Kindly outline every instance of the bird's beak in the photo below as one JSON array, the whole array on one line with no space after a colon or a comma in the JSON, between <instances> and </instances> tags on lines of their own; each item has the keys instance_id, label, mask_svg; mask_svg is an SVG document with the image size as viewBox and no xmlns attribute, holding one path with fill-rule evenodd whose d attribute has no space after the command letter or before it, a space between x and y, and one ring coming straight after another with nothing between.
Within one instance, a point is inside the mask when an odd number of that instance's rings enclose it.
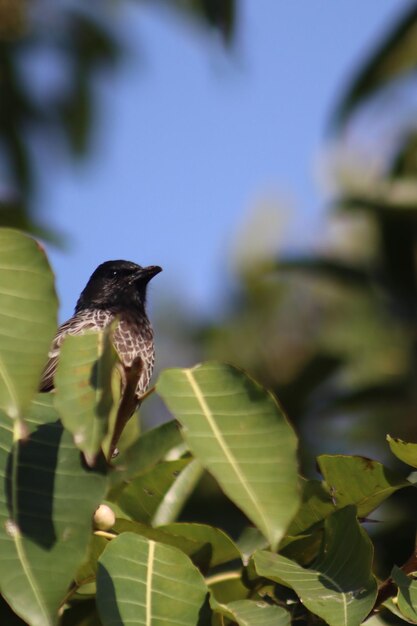
<instances>
[{"instance_id":1,"label":"bird's beak","mask_svg":"<svg viewBox=\"0 0 417 626\"><path fill-rule=\"evenodd\" d=\"M142 282L147 283L155 276L163 270L160 266L148 266L143 268L142 268L135 273L134 278L134 282Z\"/></svg>"}]
</instances>

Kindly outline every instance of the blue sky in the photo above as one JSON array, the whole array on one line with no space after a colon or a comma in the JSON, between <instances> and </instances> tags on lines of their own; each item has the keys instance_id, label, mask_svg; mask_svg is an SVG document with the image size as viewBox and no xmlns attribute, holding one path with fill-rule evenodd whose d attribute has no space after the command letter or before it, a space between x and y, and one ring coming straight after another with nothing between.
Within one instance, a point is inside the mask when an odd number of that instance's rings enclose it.
<instances>
[{"instance_id":1,"label":"blue sky","mask_svg":"<svg viewBox=\"0 0 417 626\"><path fill-rule=\"evenodd\" d=\"M292 212L287 245L308 244L321 227L322 192L317 181L317 161L325 149L326 125L341 88L366 53L407 4L407 0L344 0L321 2L315 1L241 0L235 45L228 53L214 37L154 5L132 2L120 17L119 24L130 53L117 75L104 77L99 81L100 111L93 143L93 157L85 163L57 167L42 199L42 217L69 237L67 250L48 249L56 275L61 304L61 321L70 315L80 291L94 268L103 260L122 257L143 264L160 264L165 272L154 280L152 299L157 307L158 294L172 292L183 298L186 306L200 316L216 310L231 279L230 256L238 229L255 205L267 197L280 210L286 203Z\"/></svg>"}]
</instances>

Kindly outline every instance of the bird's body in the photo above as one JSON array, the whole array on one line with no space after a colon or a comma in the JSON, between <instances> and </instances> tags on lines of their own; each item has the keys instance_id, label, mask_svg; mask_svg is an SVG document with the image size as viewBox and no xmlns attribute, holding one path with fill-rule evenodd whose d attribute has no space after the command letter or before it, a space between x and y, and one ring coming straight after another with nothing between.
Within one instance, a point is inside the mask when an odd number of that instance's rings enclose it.
<instances>
[{"instance_id":1,"label":"bird's body","mask_svg":"<svg viewBox=\"0 0 417 626\"><path fill-rule=\"evenodd\" d=\"M145 310L147 285L150 279L162 270L159 266L142 267L126 261L108 261L97 268L90 278L77 303L74 316L59 327L49 353L49 359L44 370L40 386L40 391L50 391L54 385L54 377L58 363L60 350L63 340L69 335L78 335L90 331L100 331L116 321L112 339L121 363L125 371L140 361L139 376L136 388L136 396L139 400L148 388L153 370L155 357L154 350L153 331Z\"/></svg>"}]
</instances>

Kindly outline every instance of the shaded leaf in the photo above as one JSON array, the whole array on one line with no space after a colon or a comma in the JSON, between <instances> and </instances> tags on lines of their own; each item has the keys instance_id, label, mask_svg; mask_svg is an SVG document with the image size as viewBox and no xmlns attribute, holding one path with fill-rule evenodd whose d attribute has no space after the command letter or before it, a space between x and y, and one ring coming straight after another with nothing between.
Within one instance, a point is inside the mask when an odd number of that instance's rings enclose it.
<instances>
[{"instance_id":1,"label":"shaded leaf","mask_svg":"<svg viewBox=\"0 0 417 626\"><path fill-rule=\"evenodd\" d=\"M284 609L278 606L270 605L263 601L243 600L238 600L224 605L212 600L211 605L215 611L233 620L240 626L289 626L291 622L290 614Z\"/></svg>"},{"instance_id":2,"label":"shaded leaf","mask_svg":"<svg viewBox=\"0 0 417 626\"><path fill-rule=\"evenodd\" d=\"M223 531L215 527L204 524L178 522L158 527L159 530L176 537L183 537L194 542L199 546L199 550L207 549L210 554L209 566L212 567L235 560L240 560L241 557L239 549L229 536Z\"/></svg>"},{"instance_id":3,"label":"shaded leaf","mask_svg":"<svg viewBox=\"0 0 417 626\"><path fill-rule=\"evenodd\" d=\"M39 423L41 402L37 402L35 409L36 419L26 418L31 432L24 441L14 442L9 420L4 414L0 413L0 468L3 492L0 498L0 537L2 558L0 562L0 585L4 596L15 611L33 626L50 626L56 623L58 609L63 601L69 585L77 569L85 558L91 531L91 521L93 513L105 493L106 482L105 475L86 469L78 449L73 444L71 434L62 429L54 411L51 394L42 401L46 406L44 423Z\"/></svg>"},{"instance_id":4,"label":"shaded leaf","mask_svg":"<svg viewBox=\"0 0 417 626\"><path fill-rule=\"evenodd\" d=\"M390 33L383 38L380 44L366 62L362 64L359 73L352 81L346 93L337 107L333 117L333 123L339 127L365 100L376 93L385 85L408 72L415 71L417 64L417 8L412 3L409 8L393 27Z\"/></svg>"},{"instance_id":5,"label":"shaded leaf","mask_svg":"<svg viewBox=\"0 0 417 626\"><path fill-rule=\"evenodd\" d=\"M370 611L376 598L377 586L371 572L373 552L372 545L368 537L356 521L355 508L350 506L336 512L325 521L325 545L321 556L311 569L304 568L282 556L264 551L256 553L253 558L257 574L283 584L288 585L294 589L305 606L332 626L358 626Z\"/></svg>"},{"instance_id":6,"label":"shaded leaf","mask_svg":"<svg viewBox=\"0 0 417 626\"><path fill-rule=\"evenodd\" d=\"M75 601L64 611L60 622L60 626L103 626L98 616L95 600L91 599L87 599L82 601Z\"/></svg>"},{"instance_id":7,"label":"shaded leaf","mask_svg":"<svg viewBox=\"0 0 417 626\"><path fill-rule=\"evenodd\" d=\"M361 267L353 265L349 265L340 261L329 258L309 257L300 257L295 259L279 260L276 267L278 271L283 271L300 272L310 274L316 277L321 277L328 278L349 286L358 287L369 288L370 284L370 273Z\"/></svg>"},{"instance_id":8,"label":"shaded leaf","mask_svg":"<svg viewBox=\"0 0 417 626\"><path fill-rule=\"evenodd\" d=\"M307 480L302 478L300 481L302 492L302 502L298 511L292 521L288 529L288 535L297 535L304 532L312 526L320 522L335 511L336 507L329 493L324 488L321 482L314 480Z\"/></svg>"},{"instance_id":9,"label":"shaded leaf","mask_svg":"<svg viewBox=\"0 0 417 626\"><path fill-rule=\"evenodd\" d=\"M411 466L417 469L417 444L413 443L408 443L400 439L391 437L390 435L387 435L387 440L389 444L391 450L394 455L406 464Z\"/></svg>"},{"instance_id":10,"label":"shaded leaf","mask_svg":"<svg viewBox=\"0 0 417 626\"><path fill-rule=\"evenodd\" d=\"M241 569L237 571L232 571L222 572L207 579L206 580L212 594L218 603L226 603L247 598L249 591L242 581L242 574Z\"/></svg>"},{"instance_id":11,"label":"shaded leaf","mask_svg":"<svg viewBox=\"0 0 417 626\"><path fill-rule=\"evenodd\" d=\"M55 404L59 412L65 428L73 434L76 445L85 455L89 465L93 465L97 455L108 432L112 413L117 410L117 399L113 399L112 386L112 375L117 357L111 341L111 331L66 337L60 349L60 356L56 374L54 378L55 390Z\"/></svg>"},{"instance_id":12,"label":"shaded leaf","mask_svg":"<svg viewBox=\"0 0 417 626\"><path fill-rule=\"evenodd\" d=\"M332 455L322 455L317 458L319 469L325 480L329 492L336 507L341 508L350 504L356 504L358 516L365 517L376 508L387 498L398 490L411 485L408 481L404 479L398 474L376 461L360 456Z\"/></svg>"},{"instance_id":13,"label":"shaded leaf","mask_svg":"<svg viewBox=\"0 0 417 626\"><path fill-rule=\"evenodd\" d=\"M161 425L141 435L138 440L123 453L114 459L113 463L115 470L110 476L110 484L115 493L121 484L130 480L134 477L148 470L162 460L170 450L180 444L182 440L177 423L173 420Z\"/></svg>"},{"instance_id":14,"label":"shaded leaf","mask_svg":"<svg viewBox=\"0 0 417 626\"><path fill-rule=\"evenodd\" d=\"M233 35L235 26L236 0L171 0L172 4L180 9L188 11L212 27L218 29L223 36L226 42L230 41Z\"/></svg>"},{"instance_id":15,"label":"shaded leaf","mask_svg":"<svg viewBox=\"0 0 417 626\"><path fill-rule=\"evenodd\" d=\"M155 527L175 522L189 498L194 491L203 474L204 470L199 461L194 458L180 473L174 482L165 494L153 516L152 523Z\"/></svg>"},{"instance_id":16,"label":"shaded leaf","mask_svg":"<svg viewBox=\"0 0 417 626\"><path fill-rule=\"evenodd\" d=\"M248 563L250 557L256 550L260 550L268 548L268 543L266 539L260 532L257 528L251 527L246 527L237 541L236 544L242 555L242 558L245 565Z\"/></svg>"},{"instance_id":17,"label":"shaded leaf","mask_svg":"<svg viewBox=\"0 0 417 626\"><path fill-rule=\"evenodd\" d=\"M195 541L179 535L177 536L165 532L159 528L154 528L144 523L122 518L117 518L113 530L120 535L124 533L130 532L167 545L174 546L186 554L190 555L198 551L199 547L198 543Z\"/></svg>"},{"instance_id":18,"label":"shaded leaf","mask_svg":"<svg viewBox=\"0 0 417 626\"><path fill-rule=\"evenodd\" d=\"M74 580L77 586L85 585L90 582L94 582L96 576L98 559L106 547L109 541L109 539L91 532L88 548L87 558L83 564L78 569L74 577Z\"/></svg>"},{"instance_id":19,"label":"shaded leaf","mask_svg":"<svg viewBox=\"0 0 417 626\"><path fill-rule=\"evenodd\" d=\"M192 452L216 479L226 494L255 524L265 535L273 547L277 546L298 507L299 501L296 450L297 442L296 437L283 412L273 397L242 372L228 365L212 363L182 370L167 370L161 374L156 389L183 427L183 435Z\"/></svg>"},{"instance_id":20,"label":"shaded leaf","mask_svg":"<svg viewBox=\"0 0 417 626\"><path fill-rule=\"evenodd\" d=\"M203 578L186 555L175 548L155 542L131 533L124 533L112 541L100 558L97 582L97 602L100 616L104 626L118 624L149 625L181 623L185 626L196 626L208 591Z\"/></svg>"},{"instance_id":21,"label":"shaded leaf","mask_svg":"<svg viewBox=\"0 0 417 626\"><path fill-rule=\"evenodd\" d=\"M186 523L176 523L164 526L153 528L142 523L118 518L114 527L116 533L132 532L167 545L174 546L189 556L194 563L205 571L212 567L241 558L236 546L230 538L221 530L204 524Z\"/></svg>"},{"instance_id":22,"label":"shaded leaf","mask_svg":"<svg viewBox=\"0 0 417 626\"><path fill-rule=\"evenodd\" d=\"M56 329L57 300L54 288L54 279L44 252L36 241L20 232L9 229L0 229L0 406L11 418L22 417L38 387L40 376L47 357L47 353Z\"/></svg>"},{"instance_id":23,"label":"shaded leaf","mask_svg":"<svg viewBox=\"0 0 417 626\"><path fill-rule=\"evenodd\" d=\"M149 524L165 496L167 492L176 481L191 460L190 456L189 458L181 459L174 461L167 461L159 463L147 472L145 472L130 482L121 492L115 500L120 508L134 520Z\"/></svg>"},{"instance_id":24,"label":"shaded leaf","mask_svg":"<svg viewBox=\"0 0 417 626\"><path fill-rule=\"evenodd\" d=\"M408 622L417 623L417 580L414 579L406 575L401 569L394 565L391 575L392 578L398 586L398 607L401 613Z\"/></svg>"}]
</instances>

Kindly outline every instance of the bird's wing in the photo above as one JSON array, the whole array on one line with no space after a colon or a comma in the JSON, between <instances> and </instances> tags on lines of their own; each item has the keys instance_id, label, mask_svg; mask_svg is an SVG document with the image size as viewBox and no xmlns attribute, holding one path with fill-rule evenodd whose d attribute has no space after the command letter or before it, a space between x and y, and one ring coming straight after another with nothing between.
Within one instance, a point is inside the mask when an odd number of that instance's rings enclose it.
<instances>
[{"instance_id":1,"label":"bird's wing","mask_svg":"<svg viewBox=\"0 0 417 626\"><path fill-rule=\"evenodd\" d=\"M75 315L60 326L52 343L48 356L49 358L43 371L38 391L45 392L51 391L54 387L53 383L58 363L60 348L64 339L68 335L79 335L91 330L100 330L97 320L94 316L84 315Z\"/></svg>"}]
</instances>

